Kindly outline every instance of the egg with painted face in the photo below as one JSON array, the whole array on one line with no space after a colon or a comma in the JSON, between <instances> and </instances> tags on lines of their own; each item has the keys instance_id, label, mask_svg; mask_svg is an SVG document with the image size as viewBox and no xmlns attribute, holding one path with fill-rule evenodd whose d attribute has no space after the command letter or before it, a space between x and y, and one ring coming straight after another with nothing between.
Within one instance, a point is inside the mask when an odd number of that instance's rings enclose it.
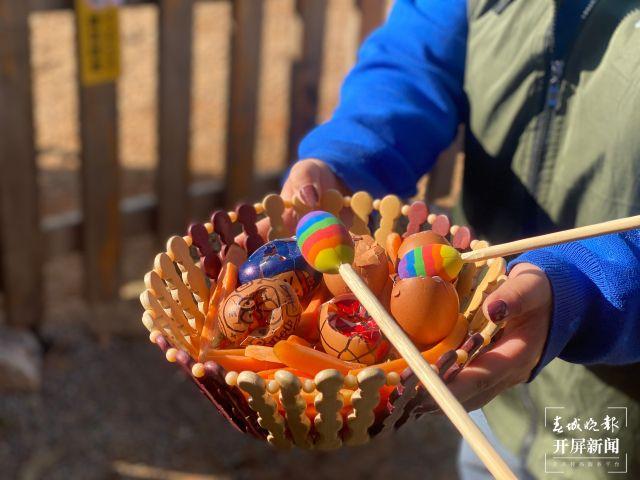
<instances>
[{"instance_id":1,"label":"egg with painted face","mask_svg":"<svg viewBox=\"0 0 640 480\"><path fill-rule=\"evenodd\" d=\"M325 303L321 308L319 324L320 328L320 338L323 349L328 353L343 360L367 364L379 363L385 359L390 349L390 343L383 335L378 326L354 295L349 293L337 297Z\"/></svg>"},{"instance_id":2,"label":"egg with painted face","mask_svg":"<svg viewBox=\"0 0 640 480\"><path fill-rule=\"evenodd\" d=\"M218 326L230 346L263 345L272 345L294 333L300 319L302 308L297 296L292 287L286 282L278 279L262 278L247 283L237 288L224 300L218 315Z\"/></svg>"},{"instance_id":3,"label":"egg with painted face","mask_svg":"<svg viewBox=\"0 0 640 480\"><path fill-rule=\"evenodd\" d=\"M321 283L321 274L312 268L303 257L294 239L279 239L268 242L256 250L239 268L239 283L244 284L260 278L275 278L286 282L292 287L300 300L308 299L309 295Z\"/></svg>"}]
</instances>

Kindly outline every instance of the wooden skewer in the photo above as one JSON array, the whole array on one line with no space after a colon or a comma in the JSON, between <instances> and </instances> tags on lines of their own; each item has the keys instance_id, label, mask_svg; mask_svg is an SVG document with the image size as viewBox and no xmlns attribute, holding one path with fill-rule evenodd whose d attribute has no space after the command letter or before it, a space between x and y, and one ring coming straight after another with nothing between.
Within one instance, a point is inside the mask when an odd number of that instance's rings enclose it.
<instances>
[{"instance_id":1,"label":"wooden skewer","mask_svg":"<svg viewBox=\"0 0 640 480\"><path fill-rule=\"evenodd\" d=\"M498 479L516 479L516 477L473 421L464 408L434 371L429 364L421 355L419 351L362 280L349 264L342 264L339 268L339 272L346 283L380 328L386 337L402 356L442 410L451 421L491 473Z\"/></svg>"},{"instance_id":2,"label":"wooden skewer","mask_svg":"<svg viewBox=\"0 0 640 480\"><path fill-rule=\"evenodd\" d=\"M555 245L567 242L590 238L601 235L625 231L640 227L640 215L638 215L562 231L515 241L472 251L461 254L461 257L464 262L472 262L494 258L508 256L539 248Z\"/></svg>"}]
</instances>

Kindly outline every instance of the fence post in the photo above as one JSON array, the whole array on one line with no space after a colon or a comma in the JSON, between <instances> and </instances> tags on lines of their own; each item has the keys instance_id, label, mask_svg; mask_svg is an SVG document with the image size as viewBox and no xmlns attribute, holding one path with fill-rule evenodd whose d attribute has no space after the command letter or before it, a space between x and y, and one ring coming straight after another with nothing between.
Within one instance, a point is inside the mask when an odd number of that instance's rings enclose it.
<instances>
[{"instance_id":1,"label":"fence post","mask_svg":"<svg viewBox=\"0 0 640 480\"><path fill-rule=\"evenodd\" d=\"M360 43L362 43L373 30L383 23L386 17L387 5L387 0L356 0L361 13L360 36Z\"/></svg>"},{"instance_id":2,"label":"fence post","mask_svg":"<svg viewBox=\"0 0 640 480\"><path fill-rule=\"evenodd\" d=\"M327 7L327 2L323 0L297 0L296 9L303 26L302 52L300 58L295 61L292 67L290 106L290 123L288 139L287 161L292 162L297 159L297 148L304 135L315 126L317 118L319 98L319 89L321 78L324 36Z\"/></svg>"},{"instance_id":3,"label":"fence post","mask_svg":"<svg viewBox=\"0 0 640 480\"><path fill-rule=\"evenodd\" d=\"M112 80L99 81L94 84L82 84L82 66L79 66L80 78L79 97L80 103L79 118L81 144L83 221L82 228L85 295L88 301L93 304L105 303L117 299L120 280L121 235L119 145L118 135L116 82ZM78 50L80 53L80 41L81 29L78 25ZM80 22L78 10L76 8L76 19Z\"/></svg>"},{"instance_id":4,"label":"fence post","mask_svg":"<svg viewBox=\"0 0 640 480\"><path fill-rule=\"evenodd\" d=\"M259 86L262 22L263 24L263 0L232 0L233 25L231 45L230 92L228 116L225 185L225 206L232 206L238 201L252 197L252 188L254 184L254 170L255 148L257 133L257 109Z\"/></svg>"},{"instance_id":5,"label":"fence post","mask_svg":"<svg viewBox=\"0 0 640 480\"><path fill-rule=\"evenodd\" d=\"M190 203L188 198L189 178L191 92L193 0L160 0L159 9L159 90L158 95L159 109L158 128L159 156L157 183L158 207L158 238L162 242L171 235L184 231L189 214Z\"/></svg>"},{"instance_id":6,"label":"fence post","mask_svg":"<svg viewBox=\"0 0 640 480\"><path fill-rule=\"evenodd\" d=\"M34 142L30 53L28 14L28 1L0 0L0 249L2 259L0 267L9 324L27 327L37 327L41 320L43 283L42 264L42 245L39 218L36 160Z\"/></svg>"}]
</instances>

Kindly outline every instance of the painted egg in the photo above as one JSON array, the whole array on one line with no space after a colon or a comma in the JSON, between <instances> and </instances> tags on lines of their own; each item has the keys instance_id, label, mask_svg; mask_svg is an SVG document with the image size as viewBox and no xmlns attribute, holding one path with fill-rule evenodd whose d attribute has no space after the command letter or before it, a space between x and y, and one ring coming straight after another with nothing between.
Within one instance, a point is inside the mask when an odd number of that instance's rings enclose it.
<instances>
[{"instance_id":1,"label":"painted egg","mask_svg":"<svg viewBox=\"0 0 640 480\"><path fill-rule=\"evenodd\" d=\"M389 265L385 250L370 236L365 235L361 236L353 236L355 247L354 260L352 264L353 268L369 287L374 294L379 297L387 282L389 274ZM324 273L324 280L329 291L335 296L351 292L345 283L340 274L328 274Z\"/></svg>"},{"instance_id":2,"label":"painted egg","mask_svg":"<svg viewBox=\"0 0 640 480\"><path fill-rule=\"evenodd\" d=\"M397 252L398 258L402 258L408 252L418 247L433 244L451 245L443 236L442 236L430 230L426 230L407 236L402 242Z\"/></svg>"},{"instance_id":3,"label":"painted egg","mask_svg":"<svg viewBox=\"0 0 640 480\"><path fill-rule=\"evenodd\" d=\"M335 298L323 304L320 315L320 337L322 346L326 352L343 360L367 364L379 363L385 359L390 349L390 344L383 335L375 322L353 294L346 294Z\"/></svg>"},{"instance_id":4,"label":"painted egg","mask_svg":"<svg viewBox=\"0 0 640 480\"><path fill-rule=\"evenodd\" d=\"M252 281L237 288L224 300L218 316L218 324L222 333L231 345L235 346L258 345L272 345L294 333L300 319L302 308L298 298L291 285L284 281L277 279L265 278Z\"/></svg>"},{"instance_id":5,"label":"painted egg","mask_svg":"<svg viewBox=\"0 0 640 480\"><path fill-rule=\"evenodd\" d=\"M306 299L309 295L319 284L321 280L321 274L312 268L303 257L294 239L279 239L268 242L256 250L239 269L239 283L243 284L261 278L275 278L289 283L300 299Z\"/></svg>"},{"instance_id":6,"label":"painted egg","mask_svg":"<svg viewBox=\"0 0 640 480\"><path fill-rule=\"evenodd\" d=\"M441 340L448 335L455 325L458 317L459 307L459 299L455 288L452 284L437 277L414 277L396 280L391 293L390 310L392 315L418 348L423 348Z\"/></svg>"}]
</instances>

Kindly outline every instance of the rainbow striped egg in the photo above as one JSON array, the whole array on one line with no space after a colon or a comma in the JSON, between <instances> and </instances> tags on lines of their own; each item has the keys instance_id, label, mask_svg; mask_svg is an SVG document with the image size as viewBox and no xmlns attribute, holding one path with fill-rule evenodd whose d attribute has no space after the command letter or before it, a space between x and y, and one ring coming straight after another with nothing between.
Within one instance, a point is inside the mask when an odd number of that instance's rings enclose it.
<instances>
[{"instance_id":1,"label":"rainbow striped egg","mask_svg":"<svg viewBox=\"0 0 640 480\"><path fill-rule=\"evenodd\" d=\"M415 248L404 255L398 265L398 274L401 279L422 276L438 276L447 281L453 281L458 275L463 265L462 259L458 251L449 245L433 244Z\"/></svg>"},{"instance_id":2,"label":"rainbow striped egg","mask_svg":"<svg viewBox=\"0 0 640 480\"><path fill-rule=\"evenodd\" d=\"M332 214L322 211L312 211L303 217L298 223L296 233L298 247L306 261L317 270L324 273L337 273L340 265L346 263L351 264L354 259L354 245L350 235L342 222Z\"/></svg>"}]
</instances>

